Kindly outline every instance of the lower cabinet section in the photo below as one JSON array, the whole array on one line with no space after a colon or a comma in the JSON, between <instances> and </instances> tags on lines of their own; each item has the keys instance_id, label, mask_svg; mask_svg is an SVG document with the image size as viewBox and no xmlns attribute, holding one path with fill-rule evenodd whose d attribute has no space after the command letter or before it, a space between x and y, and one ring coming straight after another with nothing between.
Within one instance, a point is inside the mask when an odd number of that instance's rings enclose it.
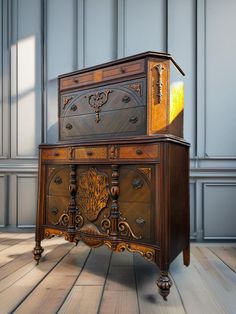
<instances>
[{"instance_id":1,"label":"lower cabinet section","mask_svg":"<svg viewBox=\"0 0 236 314\"><path fill-rule=\"evenodd\" d=\"M161 296L166 299L172 283L168 275L169 266L172 261L179 253L183 251L184 265L189 265L189 206L188 191L189 187L188 174L188 144L179 140L166 137L154 139L115 141L117 142L90 143L86 145L73 143L73 147L68 144L46 145L40 145L40 160L39 183L36 235L36 245L33 252L35 260L39 262L43 249L40 242L44 239L62 235L66 240L77 243L81 241L92 247L106 245L112 250L118 252L125 250L132 252L137 252L150 261L154 262L160 267L160 276L157 283Z\"/></svg>"},{"instance_id":2,"label":"lower cabinet section","mask_svg":"<svg viewBox=\"0 0 236 314\"><path fill-rule=\"evenodd\" d=\"M141 240L147 242L153 240L153 221L152 217L153 213L152 206L151 192L153 165L132 165L128 166L122 165L119 168L119 200L118 205L119 211L118 218L118 233L120 237L131 239ZM112 202L110 195L110 191L112 183L112 170L111 166L97 165L92 166L77 165L75 171L75 180L76 188L74 201L76 206L75 219L75 224L76 230L86 232L87 228L99 235L107 235L110 228L110 224L109 219ZM69 224L68 212L70 203L70 166L48 165L46 171L48 175L48 184L46 188L46 207L45 224L49 226L57 226L61 228L66 228Z\"/></svg>"}]
</instances>

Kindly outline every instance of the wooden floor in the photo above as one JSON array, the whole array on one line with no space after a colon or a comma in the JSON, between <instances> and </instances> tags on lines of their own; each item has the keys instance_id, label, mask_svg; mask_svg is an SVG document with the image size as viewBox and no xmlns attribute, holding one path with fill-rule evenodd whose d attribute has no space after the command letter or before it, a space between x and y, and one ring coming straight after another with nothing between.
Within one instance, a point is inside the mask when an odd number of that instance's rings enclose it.
<instances>
[{"instance_id":1,"label":"wooden floor","mask_svg":"<svg viewBox=\"0 0 236 314\"><path fill-rule=\"evenodd\" d=\"M45 249L41 263L37 267L32 259L32 249L34 245L34 235L27 233L18 234L14 233L0 233L0 314L9 313L22 313L26 314L47 313L84 313L88 314L99 313L107 314L118 313L122 314L187 313L215 314L220 313L236 313L236 244L193 244L191 248L191 264L187 269L182 263L182 256L178 257L172 264L170 271L173 284L167 303L159 296L155 282L158 277L158 268L152 263L146 261L137 254L123 253L111 253L105 246L97 249L91 249L81 243L76 247L60 238L54 238L50 240L45 240L41 243Z\"/></svg>"}]
</instances>

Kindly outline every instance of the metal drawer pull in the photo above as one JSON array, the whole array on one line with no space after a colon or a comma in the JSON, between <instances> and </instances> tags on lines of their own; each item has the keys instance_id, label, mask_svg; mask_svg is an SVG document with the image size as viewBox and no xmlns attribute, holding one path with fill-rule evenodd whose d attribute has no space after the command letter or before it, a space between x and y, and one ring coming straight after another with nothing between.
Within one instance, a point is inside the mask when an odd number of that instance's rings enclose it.
<instances>
[{"instance_id":1,"label":"metal drawer pull","mask_svg":"<svg viewBox=\"0 0 236 314\"><path fill-rule=\"evenodd\" d=\"M146 222L142 217L138 217L136 220L136 223L140 225L142 225Z\"/></svg>"},{"instance_id":2,"label":"metal drawer pull","mask_svg":"<svg viewBox=\"0 0 236 314\"><path fill-rule=\"evenodd\" d=\"M74 78L73 81L74 83L78 83L79 82L78 78Z\"/></svg>"},{"instance_id":3,"label":"metal drawer pull","mask_svg":"<svg viewBox=\"0 0 236 314\"><path fill-rule=\"evenodd\" d=\"M131 101L129 100L131 100L129 96L125 95L122 99L122 102L127 103Z\"/></svg>"},{"instance_id":4,"label":"metal drawer pull","mask_svg":"<svg viewBox=\"0 0 236 314\"><path fill-rule=\"evenodd\" d=\"M74 104L73 104L70 109L72 111L76 111L77 110L77 106Z\"/></svg>"},{"instance_id":5,"label":"metal drawer pull","mask_svg":"<svg viewBox=\"0 0 236 314\"><path fill-rule=\"evenodd\" d=\"M132 181L132 185L134 189L138 189L142 188L143 184L144 184L142 179L138 178L136 178Z\"/></svg>"},{"instance_id":6,"label":"metal drawer pull","mask_svg":"<svg viewBox=\"0 0 236 314\"><path fill-rule=\"evenodd\" d=\"M62 183L62 178L60 176L56 176L54 180L54 183L59 185L60 184Z\"/></svg>"},{"instance_id":7,"label":"metal drawer pull","mask_svg":"<svg viewBox=\"0 0 236 314\"><path fill-rule=\"evenodd\" d=\"M53 215L57 215L59 211L58 209L54 207L55 208L51 208L51 212Z\"/></svg>"},{"instance_id":8,"label":"metal drawer pull","mask_svg":"<svg viewBox=\"0 0 236 314\"><path fill-rule=\"evenodd\" d=\"M136 152L137 155L142 155L143 153L144 152L140 149L137 149Z\"/></svg>"},{"instance_id":9,"label":"metal drawer pull","mask_svg":"<svg viewBox=\"0 0 236 314\"><path fill-rule=\"evenodd\" d=\"M86 152L87 156L92 156L93 154L93 152L92 151L88 151Z\"/></svg>"},{"instance_id":10,"label":"metal drawer pull","mask_svg":"<svg viewBox=\"0 0 236 314\"><path fill-rule=\"evenodd\" d=\"M66 129L71 130L73 126L69 123L66 125Z\"/></svg>"},{"instance_id":11,"label":"metal drawer pull","mask_svg":"<svg viewBox=\"0 0 236 314\"><path fill-rule=\"evenodd\" d=\"M57 152L55 152L54 151L53 156L58 157L56 156L60 156L61 155Z\"/></svg>"},{"instance_id":12,"label":"metal drawer pull","mask_svg":"<svg viewBox=\"0 0 236 314\"><path fill-rule=\"evenodd\" d=\"M134 124L138 121L138 117L136 116L132 116L134 117L130 117L129 120L130 123Z\"/></svg>"},{"instance_id":13,"label":"metal drawer pull","mask_svg":"<svg viewBox=\"0 0 236 314\"><path fill-rule=\"evenodd\" d=\"M121 73L125 73L126 72L125 68L121 67L120 69Z\"/></svg>"}]
</instances>

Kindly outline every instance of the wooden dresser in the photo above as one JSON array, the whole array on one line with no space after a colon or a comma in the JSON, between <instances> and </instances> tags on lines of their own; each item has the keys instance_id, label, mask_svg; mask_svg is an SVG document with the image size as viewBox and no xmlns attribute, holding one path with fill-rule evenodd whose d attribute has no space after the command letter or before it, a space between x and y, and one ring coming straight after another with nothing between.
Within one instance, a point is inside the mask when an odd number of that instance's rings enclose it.
<instances>
[{"instance_id":1,"label":"wooden dresser","mask_svg":"<svg viewBox=\"0 0 236 314\"><path fill-rule=\"evenodd\" d=\"M126 249L131 252L138 252L145 258L156 263L160 269L160 276L157 282L161 295L166 299L172 283L168 275L169 265L179 253L183 251L184 265L189 265L189 221L188 154L189 144L182 139L183 127L183 84L175 73L172 81L172 67L182 72L170 55L152 52L148 52L68 74L59 77L59 142L52 145L40 144L38 207L37 211L36 244L33 252L35 260L39 261L42 253L41 240L55 236L64 236L66 240L77 243L81 240L91 247L105 245L112 250L120 252Z\"/></svg>"}]
</instances>

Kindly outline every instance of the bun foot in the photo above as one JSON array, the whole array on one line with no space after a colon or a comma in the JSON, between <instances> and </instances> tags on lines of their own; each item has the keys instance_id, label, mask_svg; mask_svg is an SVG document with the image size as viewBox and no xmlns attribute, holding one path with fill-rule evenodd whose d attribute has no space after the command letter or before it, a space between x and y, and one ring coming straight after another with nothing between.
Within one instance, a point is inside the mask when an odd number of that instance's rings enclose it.
<instances>
[{"instance_id":1,"label":"bun foot","mask_svg":"<svg viewBox=\"0 0 236 314\"><path fill-rule=\"evenodd\" d=\"M36 245L32 252L34 255L34 261L35 259L37 266L39 263L39 261L44 250L41 246L40 243L41 242L36 242Z\"/></svg>"},{"instance_id":2,"label":"bun foot","mask_svg":"<svg viewBox=\"0 0 236 314\"><path fill-rule=\"evenodd\" d=\"M167 271L162 271L161 270L159 279L157 281L157 285L159 289L159 293L163 298L166 302L167 300L167 296L169 295L171 286L172 286L172 282L169 277Z\"/></svg>"}]
</instances>

